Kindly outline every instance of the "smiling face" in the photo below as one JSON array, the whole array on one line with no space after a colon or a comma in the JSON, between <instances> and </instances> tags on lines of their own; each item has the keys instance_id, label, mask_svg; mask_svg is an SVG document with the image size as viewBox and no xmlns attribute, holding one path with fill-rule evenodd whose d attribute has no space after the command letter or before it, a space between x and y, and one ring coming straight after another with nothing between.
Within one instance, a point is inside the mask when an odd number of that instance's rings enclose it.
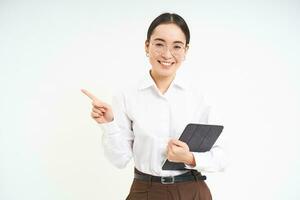
<instances>
[{"instance_id":1,"label":"smiling face","mask_svg":"<svg viewBox=\"0 0 300 200\"><path fill-rule=\"evenodd\" d=\"M183 32L176 24L171 23L169 24L162 24L157 26L154 30L150 38L150 40L145 42L145 50L149 57L149 61L152 66L151 72L153 76L166 78L169 77L174 77L177 70L180 66L185 57L187 50L185 34Z\"/></svg>"}]
</instances>

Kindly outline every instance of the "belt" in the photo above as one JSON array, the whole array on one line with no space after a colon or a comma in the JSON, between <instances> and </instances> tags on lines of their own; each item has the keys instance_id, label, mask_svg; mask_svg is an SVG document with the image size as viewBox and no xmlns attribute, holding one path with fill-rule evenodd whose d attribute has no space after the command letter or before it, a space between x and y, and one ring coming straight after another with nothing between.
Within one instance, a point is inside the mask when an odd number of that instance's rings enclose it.
<instances>
[{"instance_id":1,"label":"belt","mask_svg":"<svg viewBox=\"0 0 300 200\"><path fill-rule=\"evenodd\" d=\"M202 176L201 173L195 170L191 170L183 174L175 176L155 176L143 173L144 172L141 172L135 168L134 171L134 178L138 180L154 182L158 182L164 184L172 184L180 182L193 181L202 180L206 180L206 176Z\"/></svg>"}]
</instances>

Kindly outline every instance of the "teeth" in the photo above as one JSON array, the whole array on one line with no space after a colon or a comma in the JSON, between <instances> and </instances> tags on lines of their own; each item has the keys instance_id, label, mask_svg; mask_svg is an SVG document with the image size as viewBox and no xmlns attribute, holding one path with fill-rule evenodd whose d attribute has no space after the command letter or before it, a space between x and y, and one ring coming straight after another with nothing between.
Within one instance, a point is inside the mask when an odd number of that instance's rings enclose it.
<instances>
[{"instance_id":1,"label":"teeth","mask_svg":"<svg viewBox=\"0 0 300 200\"><path fill-rule=\"evenodd\" d=\"M161 64L168 66L169 66L173 63L169 62L161 62Z\"/></svg>"}]
</instances>

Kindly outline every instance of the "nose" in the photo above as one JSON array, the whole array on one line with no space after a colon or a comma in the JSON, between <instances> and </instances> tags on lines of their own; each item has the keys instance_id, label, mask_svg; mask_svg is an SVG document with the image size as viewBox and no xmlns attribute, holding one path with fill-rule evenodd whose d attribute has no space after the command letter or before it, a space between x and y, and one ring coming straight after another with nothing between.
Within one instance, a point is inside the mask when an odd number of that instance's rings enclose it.
<instances>
[{"instance_id":1,"label":"nose","mask_svg":"<svg viewBox=\"0 0 300 200\"><path fill-rule=\"evenodd\" d=\"M162 57L164 57L166 59L172 58L173 56L170 50L168 49L170 48L165 48L162 54L161 53Z\"/></svg>"}]
</instances>

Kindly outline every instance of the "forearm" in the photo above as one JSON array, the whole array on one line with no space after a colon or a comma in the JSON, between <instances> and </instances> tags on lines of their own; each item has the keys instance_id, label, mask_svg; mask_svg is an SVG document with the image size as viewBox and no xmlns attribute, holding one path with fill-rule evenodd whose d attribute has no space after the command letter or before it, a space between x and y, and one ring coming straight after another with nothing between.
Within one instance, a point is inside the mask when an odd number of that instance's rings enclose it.
<instances>
[{"instance_id":1,"label":"forearm","mask_svg":"<svg viewBox=\"0 0 300 200\"><path fill-rule=\"evenodd\" d=\"M116 122L110 122L112 123L102 124L101 127L103 132L102 139L102 143L104 151L104 153L107 159L114 165L119 168L124 168L130 160L132 157L132 142L131 133L127 133L127 131L125 130L120 129L115 123Z\"/></svg>"},{"instance_id":2,"label":"forearm","mask_svg":"<svg viewBox=\"0 0 300 200\"><path fill-rule=\"evenodd\" d=\"M186 163L187 167L188 168L193 169L191 168L196 169L199 171L214 172L226 170L225 169L228 163L226 157L224 150L220 147L218 146L214 146L210 151L204 152L193 152L194 158L195 163L189 162L190 164Z\"/></svg>"}]
</instances>

